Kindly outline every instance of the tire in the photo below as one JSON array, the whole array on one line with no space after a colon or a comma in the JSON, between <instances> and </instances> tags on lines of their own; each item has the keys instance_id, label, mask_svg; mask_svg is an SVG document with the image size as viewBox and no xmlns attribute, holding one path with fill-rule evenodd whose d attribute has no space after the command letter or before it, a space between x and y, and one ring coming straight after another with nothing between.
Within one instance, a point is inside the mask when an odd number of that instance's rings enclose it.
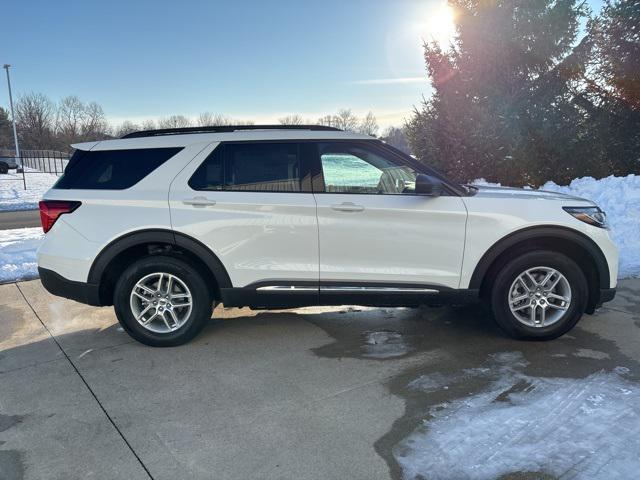
<instances>
[{"instance_id":1,"label":"tire","mask_svg":"<svg viewBox=\"0 0 640 480\"><path fill-rule=\"evenodd\" d=\"M8 165L4 163L0 163L0 174L7 174L9 170L9 169Z\"/></svg>"},{"instance_id":2,"label":"tire","mask_svg":"<svg viewBox=\"0 0 640 480\"><path fill-rule=\"evenodd\" d=\"M491 288L490 301L495 320L502 330L513 338L533 340L551 340L563 335L573 328L585 312L588 299L588 286L584 273L578 265L568 257L558 252L540 250L520 255L507 263L496 275ZM544 287L534 285L534 279L540 284L548 277ZM531 314L532 306L535 311ZM556 285L550 289L555 281Z\"/></svg>"},{"instance_id":3,"label":"tire","mask_svg":"<svg viewBox=\"0 0 640 480\"><path fill-rule=\"evenodd\" d=\"M133 338L146 345L157 347L168 347L182 345L197 335L211 318L213 306L213 296L201 274L189 263L173 257L159 255L144 258L132 264L125 270L117 281L114 293L114 307L117 318L124 329ZM171 298L167 293L167 285L171 285Z\"/></svg>"}]
</instances>

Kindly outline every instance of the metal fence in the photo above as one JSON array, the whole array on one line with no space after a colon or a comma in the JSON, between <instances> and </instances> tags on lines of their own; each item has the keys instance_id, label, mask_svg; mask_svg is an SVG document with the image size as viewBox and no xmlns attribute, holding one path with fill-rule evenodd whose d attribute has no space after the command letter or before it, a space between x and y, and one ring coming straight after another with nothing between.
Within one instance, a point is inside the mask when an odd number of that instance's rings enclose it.
<instances>
[{"instance_id":1,"label":"metal fence","mask_svg":"<svg viewBox=\"0 0 640 480\"><path fill-rule=\"evenodd\" d=\"M44 174L49 174L59 176L63 174L70 157L70 153L50 150L21 150L18 164L23 166L15 170L10 170L8 174L0 175L0 181L20 181L25 189L29 189L30 179L35 178L31 175ZM0 156L11 157L15 158L15 150L0 150Z\"/></svg>"},{"instance_id":2,"label":"metal fence","mask_svg":"<svg viewBox=\"0 0 640 480\"><path fill-rule=\"evenodd\" d=\"M34 173L32 171L43 173L50 173L59 176L64 172L64 169L68 163L70 155L66 152L62 152L49 150L28 150L26 151L21 151L22 164L26 171L25 173Z\"/></svg>"}]
</instances>

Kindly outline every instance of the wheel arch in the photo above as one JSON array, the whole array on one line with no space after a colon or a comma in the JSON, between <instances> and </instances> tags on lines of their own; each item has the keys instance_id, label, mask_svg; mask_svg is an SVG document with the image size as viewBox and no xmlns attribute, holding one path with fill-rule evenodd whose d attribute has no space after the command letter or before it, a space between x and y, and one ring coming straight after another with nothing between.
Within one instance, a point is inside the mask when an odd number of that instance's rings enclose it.
<instances>
[{"instance_id":1,"label":"wheel arch","mask_svg":"<svg viewBox=\"0 0 640 480\"><path fill-rule=\"evenodd\" d=\"M93 263L90 269L87 283L97 285L100 305L112 305L113 290L120 273L133 261L143 257L158 254L172 255L187 260L202 273L206 280L213 282L216 298L220 299L220 288L232 288L231 280L226 269L214 252L199 241L187 235L169 230L155 229L147 229L126 234L112 241L104 247Z\"/></svg>"},{"instance_id":2,"label":"wheel arch","mask_svg":"<svg viewBox=\"0 0 640 480\"><path fill-rule=\"evenodd\" d=\"M536 226L519 230L508 235L499 240L485 253L476 266L470 280L469 289L478 288L483 296L487 291L497 271L515 255L534 249L544 249L560 252L572 259L581 267L586 276L589 287L589 299L587 309L587 313L593 313L599 300L600 294L600 288L608 288L610 279L609 267L605 256L597 244L583 233L569 228L557 226Z\"/></svg>"}]
</instances>

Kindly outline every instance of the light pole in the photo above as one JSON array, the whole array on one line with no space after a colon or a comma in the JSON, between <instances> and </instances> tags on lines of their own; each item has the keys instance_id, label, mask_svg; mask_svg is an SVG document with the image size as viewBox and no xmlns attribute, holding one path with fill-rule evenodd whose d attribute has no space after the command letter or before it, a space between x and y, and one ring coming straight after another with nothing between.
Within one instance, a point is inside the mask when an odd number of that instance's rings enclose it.
<instances>
[{"instance_id":1,"label":"light pole","mask_svg":"<svg viewBox=\"0 0 640 480\"><path fill-rule=\"evenodd\" d=\"M22 161L20 155L19 145L16 127L15 116L13 104L11 86L9 72L10 64L4 64L3 67L6 71L7 80L8 86L9 97L12 120L14 140L15 143L16 157L17 164L22 168Z\"/></svg>"}]
</instances>

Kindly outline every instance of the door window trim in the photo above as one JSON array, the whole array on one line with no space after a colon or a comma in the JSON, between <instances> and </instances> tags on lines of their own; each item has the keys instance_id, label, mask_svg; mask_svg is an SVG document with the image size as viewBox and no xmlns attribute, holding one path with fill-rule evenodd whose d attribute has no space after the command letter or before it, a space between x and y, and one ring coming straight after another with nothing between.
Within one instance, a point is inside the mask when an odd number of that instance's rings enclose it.
<instances>
[{"instance_id":1,"label":"door window trim","mask_svg":"<svg viewBox=\"0 0 640 480\"><path fill-rule=\"evenodd\" d=\"M318 151L318 143L346 143L358 145L381 151L391 156L399 163L410 167L418 172L433 176L443 181L443 191L442 196L469 196L463 187L452 182L437 171L389 145L375 139L368 140L358 139L321 139L313 138L311 139L297 139L293 140L283 139L253 140L233 140L221 141L194 170L192 176L202 164L218 149L225 145L255 143L295 143L301 147L308 144L312 145L304 155L300 155L301 191L283 192L258 191L254 193L283 193L292 194L307 193L334 195L391 195L396 196L401 195L416 196L412 193L402 194L379 194L336 192L326 192L321 161ZM188 185L193 191L214 192L241 192L228 190L198 190Z\"/></svg>"}]
</instances>

